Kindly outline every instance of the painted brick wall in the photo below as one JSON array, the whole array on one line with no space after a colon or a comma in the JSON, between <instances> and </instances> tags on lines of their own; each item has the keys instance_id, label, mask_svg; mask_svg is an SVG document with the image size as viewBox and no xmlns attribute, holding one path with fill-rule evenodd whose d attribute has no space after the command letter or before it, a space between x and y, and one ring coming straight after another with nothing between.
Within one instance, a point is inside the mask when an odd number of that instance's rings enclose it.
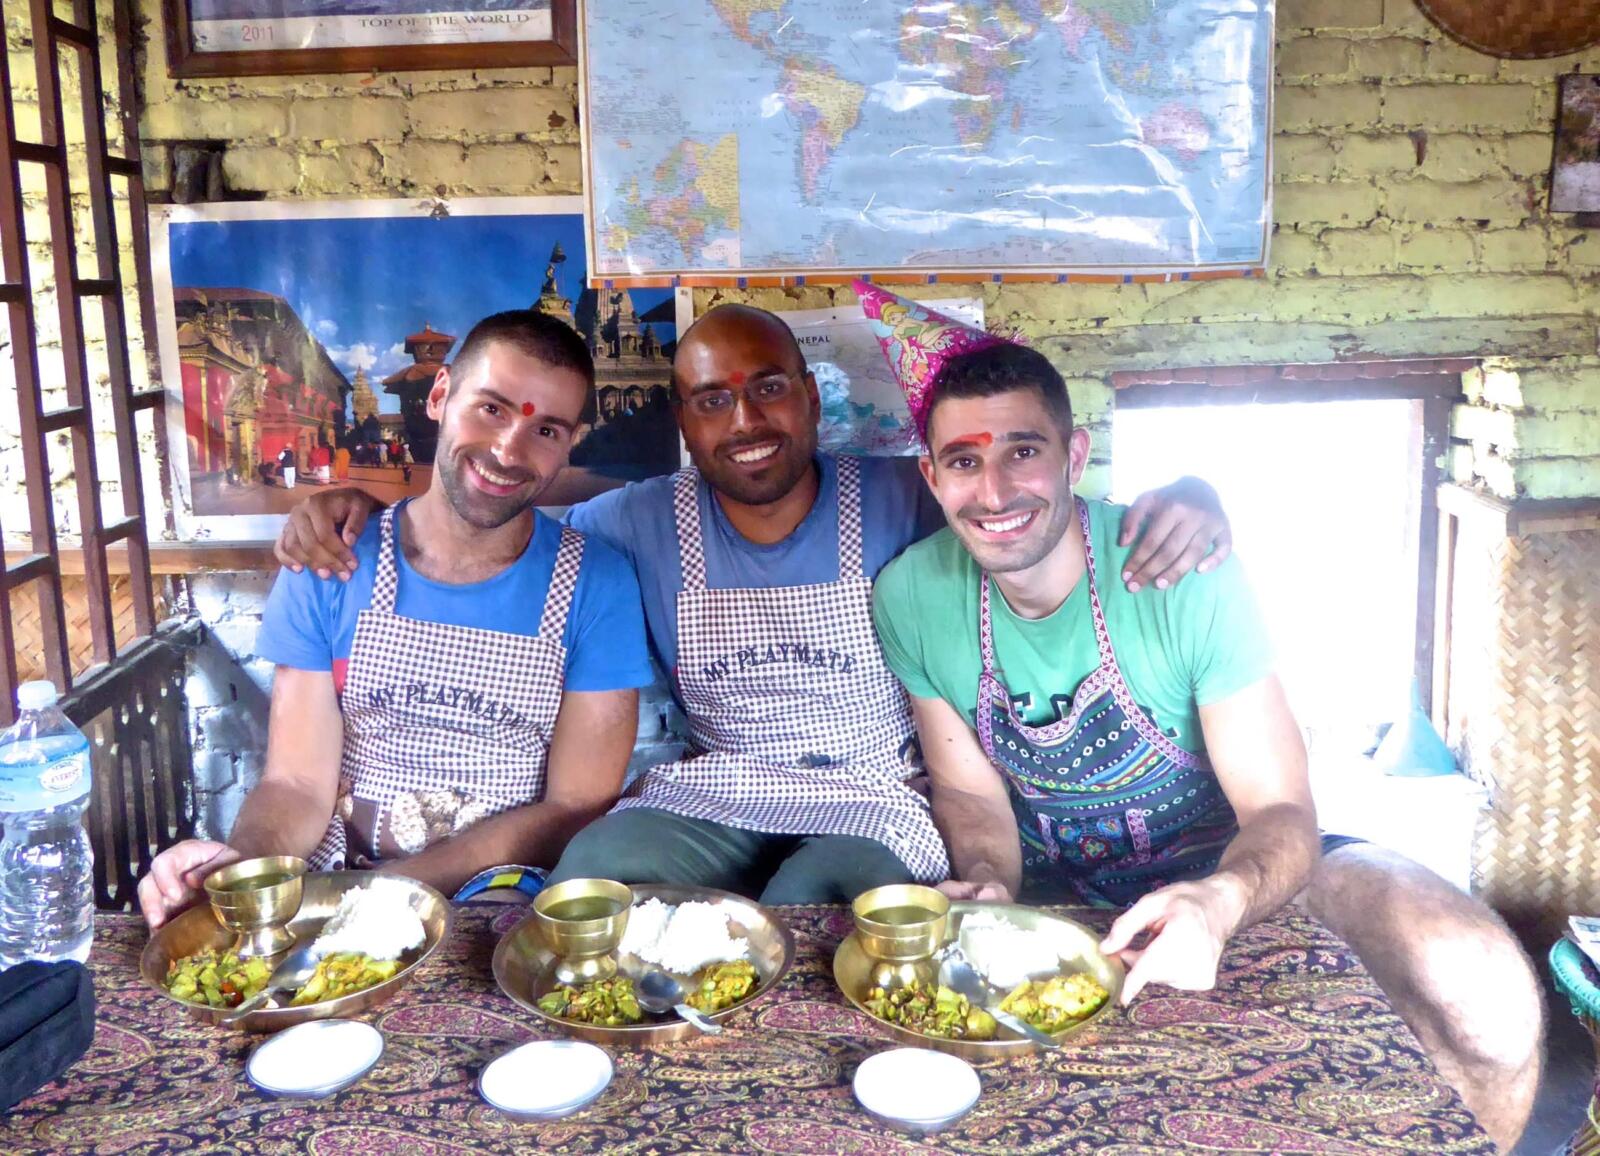
<instances>
[{"instance_id":1,"label":"painted brick wall","mask_svg":"<svg viewBox=\"0 0 1600 1156\"><path fill-rule=\"evenodd\" d=\"M1478 355L1486 369L1470 374L1454 421L1453 473L1505 496L1570 497L1600 494L1599 237L1545 211L1558 74L1600 70L1600 53L1545 62L1501 62L1450 43L1408 0L1279 0L1275 225L1272 266L1261 279L1164 285L982 286L991 320L1020 330L1052 357L1068 377L1075 405L1099 445L1087 488L1106 486L1112 371L1182 366L1325 361L1356 356ZM151 47L143 72L147 179L153 192L170 187L178 142L219 142L227 184L235 194L276 199L576 193L580 191L575 69L539 69L174 82L166 74L158 0L141 0ZM195 605L217 624L222 653L199 666L197 735L219 784L213 809L219 822L259 765L259 726L225 718L260 711L263 682L250 657L261 581L216 579ZM848 291L811 288L727 295L775 308L824 306ZM659 692L645 704L641 738L658 733L665 702ZM972 292L953 285L929 289L930 298ZM723 295L700 291L700 308Z\"/></svg>"},{"instance_id":2,"label":"painted brick wall","mask_svg":"<svg viewBox=\"0 0 1600 1156\"><path fill-rule=\"evenodd\" d=\"M1407 0L1280 0L1275 121L1275 228L1270 269L1262 279L1154 285L983 286L990 321L1022 332L1051 355L1068 378L1075 406L1097 437L1090 488L1105 485L1111 408L1110 371L1182 366L1325 361L1355 356L1480 355L1487 369L1466 382L1468 401L1455 413L1453 475L1508 497L1554 498L1600 495L1600 357L1596 357L1596 326L1600 319L1600 236L1546 210L1558 74L1600 69L1600 53L1540 62L1497 61L1450 42ZM829 304L835 291L816 289L741 294L771 307ZM961 293L949 286L927 296Z\"/></svg>"},{"instance_id":3,"label":"painted brick wall","mask_svg":"<svg viewBox=\"0 0 1600 1156\"><path fill-rule=\"evenodd\" d=\"M1538 62L1498 61L1450 42L1406 0L1281 0L1279 14L1274 248L1270 271L1262 280L1161 285L985 286L990 317L1027 334L1053 356L1073 381L1075 406L1102 433L1110 411L1109 371L1175 365L1324 360L1355 355L1484 354L1498 389L1474 389L1457 420L1456 475L1507 496L1562 497L1600 493L1600 361L1595 328L1600 319L1600 238L1545 210L1558 74L1600 69L1600 53ZM236 194L282 198L576 193L580 188L574 68L183 81L166 76L158 0L142 0L152 47L144 72L146 175L153 190L170 185L174 142L197 139L223 142L225 179ZM840 290L814 289L740 295L772 305L827 305Z\"/></svg>"}]
</instances>

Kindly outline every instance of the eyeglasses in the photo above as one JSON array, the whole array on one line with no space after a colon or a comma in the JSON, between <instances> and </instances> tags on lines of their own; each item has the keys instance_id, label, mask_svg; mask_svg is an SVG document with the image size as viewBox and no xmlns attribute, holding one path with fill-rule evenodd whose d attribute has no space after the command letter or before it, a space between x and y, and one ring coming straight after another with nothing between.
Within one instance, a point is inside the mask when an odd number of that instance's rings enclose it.
<instances>
[{"instance_id":1,"label":"eyeglasses","mask_svg":"<svg viewBox=\"0 0 1600 1156\"><path fill-rule=\"evenodd\" d=\"M739 395L750 405L764 408L782 403L793 393L796 385L796 378L787 374L773 374L752 379L739 389L724 388L704 390L693 394L687 399L675 398L698 416L708 418L722 417L732 413Z\"/></svg>"}]
</instances>

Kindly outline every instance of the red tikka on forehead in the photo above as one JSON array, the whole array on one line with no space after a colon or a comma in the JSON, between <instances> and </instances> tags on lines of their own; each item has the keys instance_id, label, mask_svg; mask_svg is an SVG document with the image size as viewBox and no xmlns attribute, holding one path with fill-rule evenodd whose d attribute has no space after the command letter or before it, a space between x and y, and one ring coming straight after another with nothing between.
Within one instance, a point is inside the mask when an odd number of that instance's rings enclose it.
<instances>
[{"instance_id":1,"label":"red tikka on forehead","mask_svg":"<svg viewBox=\"0 0 1600 1156\"><path fill-rule=\"evenodd\" d=\"M988 432L979 432L961 436L946 444L942 452L957 449L976 447L988 448L994 443L994 436Z\"/></svg>"},{"instance_id":2,"label":"red tikka on forehead","mask_svg":"<svg viewBox=\"0 0 1600 1156\"><path fill-rule=\"evenodd\" d=\"M524 402L521 408L522 413L524 417L533 417L536 411L535 406L530 402Z\"/></svg>"},{"instance_id":3,"label":"red tikka on forehead","mask_svg":"<svg viewBox=\"0 0 1600 1156\"><path fill-rule=\"evenodd\" d=\"M728 377L728 382L734 386L742 386L746 380L746 375L743 371L735 370L730 373Z\"/></svg>"}]
</instances>

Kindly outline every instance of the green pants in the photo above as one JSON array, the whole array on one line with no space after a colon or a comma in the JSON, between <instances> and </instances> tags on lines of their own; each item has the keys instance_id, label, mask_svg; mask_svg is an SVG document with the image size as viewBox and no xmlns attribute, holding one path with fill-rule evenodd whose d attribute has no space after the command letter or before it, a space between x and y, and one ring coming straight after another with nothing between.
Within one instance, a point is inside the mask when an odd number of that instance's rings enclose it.
<instances>
[{"instance_id":1,"label":"green pants","mask_svg":"<svg viewBox=\"0 0 1600 1156\"><path fill-rule=\"evenodd\" d=\"M769 905L847 903L863 891L881 885L914 881L908 867L883 844L861 837L846 835L792 836L757 832L641 807L611 813L591 824L572 839L547 881L552 884L571 878L603 877L626 883L653 883L702 886L739 893Z\"/></svg>"}]
</instances>

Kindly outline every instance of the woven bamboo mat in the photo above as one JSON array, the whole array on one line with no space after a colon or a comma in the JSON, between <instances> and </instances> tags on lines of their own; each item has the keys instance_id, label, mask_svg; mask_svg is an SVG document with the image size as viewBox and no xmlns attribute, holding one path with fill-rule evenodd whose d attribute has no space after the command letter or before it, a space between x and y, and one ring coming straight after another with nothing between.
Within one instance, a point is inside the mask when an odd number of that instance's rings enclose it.
<instances>
[{"instance_id":1,"label":"woven bamboo mat","mask_svg":"<svg viewBox=\"0 0 1600 1156\"><path fill-rule=\"evenodd\" d=\"M1600 530L1501 538L1464 529L1457 550L1452 646L1451 729L1463 728L1470 771L1490 787L1492 804L1481 825L1474 852L1477 894L1519 929L1550 939L1559 935L1567 914L1600 914Z\"/></svg>"},{"instance_id":2,"label":"woven bamboo mat","mask_svg":"<svg viewBox=\"0 0 1600 1156\"><path fill-rule=\"evenodd\" d=\"M44 660L44 645L37 583L27 583L11 592L11 609L19 680L48 678ZM63 576L62 581L63 600L65 605L67 641L74 676L80 675L95 662L84 579L80 576ZM112 576L111 599L115 634L119 647L125 646L137 637L130 580L126 575ZM166 599L158 595L156 609L157 620L166 617Z\"/></svg>"}]
</instances>

